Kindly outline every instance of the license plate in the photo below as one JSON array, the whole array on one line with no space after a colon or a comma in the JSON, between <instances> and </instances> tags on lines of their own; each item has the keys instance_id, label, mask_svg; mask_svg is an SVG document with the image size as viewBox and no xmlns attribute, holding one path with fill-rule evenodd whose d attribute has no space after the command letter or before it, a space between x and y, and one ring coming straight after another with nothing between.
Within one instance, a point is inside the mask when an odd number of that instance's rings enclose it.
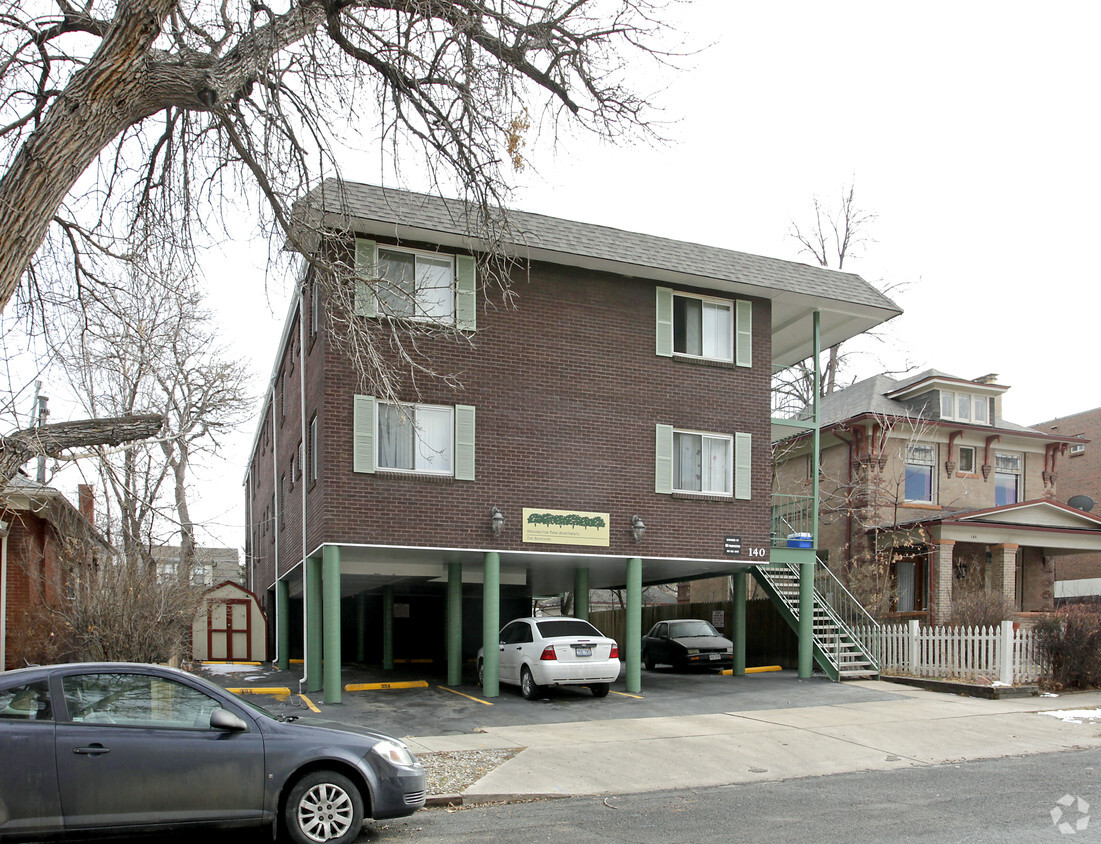
<instances>
[{"instance_id":1,"label":"license plate","mask_svg":"<svg viewBox=\"0 0 1101 844\"><path fill-rule=\"evenodd\" d=\"M712 653L707 657L711 660L716 660L720 659L720 655L716 653Z\"/></svg>"},{"instance_id":2,"label":"license plate","mask_svg":"<svg viewBox=\"0 0 1101 844\"><path fill-rule=\"evenodd\" d=\"M592 651L591 647L585 647L575 646L575 655L578 657L589 657L592 655Z\"/></svg>"}]
</instances>

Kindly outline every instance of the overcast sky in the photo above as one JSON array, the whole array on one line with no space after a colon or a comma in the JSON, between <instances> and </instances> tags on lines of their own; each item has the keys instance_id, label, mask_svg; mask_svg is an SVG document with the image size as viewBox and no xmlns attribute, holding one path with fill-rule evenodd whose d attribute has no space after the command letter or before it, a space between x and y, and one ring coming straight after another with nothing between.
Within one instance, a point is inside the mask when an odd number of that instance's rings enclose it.
<instances>
[{"instance_id":1,"label":"overcast sky","mask_svg":"<svg viewBox=\"0 0 1101 844\"><path fill-rule=\"evenodd\" d=\"M518 177L517 208L787 259L809 260L789 235L792 221L807 222L815 195L834 208L844 186L855 181L857 204L877 217L866 229L871 241L845 266L878 286L888 286L905 312L851 374L863 376L912 364L971 378L993 372L1007 386L1006 417L1024 425L1101 406L1097 359L1099 300L1095 242L1101 227L1101 140L1098 129L1101 3L1033 3L740 2L699 0L676 12L690 44L709 47L663 79L644 77L641 90L659 88L669 145L599 144L583 137L565 138L555 151L533 143L530 168ZM212 298L239 353L253 361L259 394L270 373L290 287L283 278L265 278L266 249L262 243L209 258ZM241 546L245 535L241 485L254 426L248 426L193 509L215 523L204 541ZM378 181L377 168L344 172L351 180Z\"/></svg>"}]
</instances>

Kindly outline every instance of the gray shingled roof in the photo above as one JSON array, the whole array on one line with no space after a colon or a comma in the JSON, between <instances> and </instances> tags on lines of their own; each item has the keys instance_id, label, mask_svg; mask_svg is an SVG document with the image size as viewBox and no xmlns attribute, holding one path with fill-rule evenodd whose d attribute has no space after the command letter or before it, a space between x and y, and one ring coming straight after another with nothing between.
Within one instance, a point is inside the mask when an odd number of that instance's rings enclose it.
<instances>
[{"instance_id":1,"label":"gray shingled roof","mask_svg":"<svg viewBox=\"0 0 1101 844\"><path fill-rule=\"evenodd\" d=\"M892 301L858 275L725 249L510 209L508 216L509 234L506 241L519 248L608 261L635 267L638 275L645 277L649 271L676 272L760 288L764 297L769 290L816 296L888 311L883 320L902 312ZM460 201L359 183L327 180L308 196L307 202L320 204L328 221L355 229L357 221L370 221L388 226L417 228L463 237L479 230L471 207Z\"/></svg>"},{"instance_id":2,"label":"gray shingled roof","mask_svg":"<svg viewBox=\"0 0 1101 844\"><path fill-rule=\"evenodd\" d=\"M934 377L963 381L969 380L935 369L928 369L916 375L896 379L880 374L858 382L844 389L825 396L820 403L820 424L825 427L847 419L867 414L894 416L904 415L906 411L905 403L887 398L887 394L906 386ZM1034 429L997 418L992 427L1005 430L1040 433Z\"/></svg>"}]
</instances>

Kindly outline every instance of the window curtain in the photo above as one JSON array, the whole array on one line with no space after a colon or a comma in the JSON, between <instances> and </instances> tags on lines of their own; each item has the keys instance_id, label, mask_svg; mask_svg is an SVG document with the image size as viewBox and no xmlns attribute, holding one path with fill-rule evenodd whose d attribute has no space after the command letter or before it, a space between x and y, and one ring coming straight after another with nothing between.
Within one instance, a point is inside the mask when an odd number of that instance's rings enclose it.
<instances>
[{"instance_id":1,"label":"window curtain","mask_svg":"<svg viewBox=\"0 0 1101 844\"><path fill-rule=\"evenodd\" d=\"M726 439L710 438L702 438L703 459L702 464L705 471L701 491L714 493L729 494L729 488L730 474L729 443Z\"/></svg>"},{"instance_id":2,"label":"window curtain","mask_svg":"<svg viewBox=\"0 0 1101 844\"><path fill-rule=\"evenodd\" d=\"M416 467L418 471L447 473L451 472L452 432L451 411L445 408L417 407L416 412L416 432L417 444Z\"/></svg>"},{"instance_id":3,"label":"window curtain","mask_svg":"<svg viewBox=\"0 0 1101 844\"><path fill-rule=\"evenodd\" d=\"M721 360L730 360L732 356L731 319L731 310L729 306L704 301L702 310L703 338L703 356Z\"/></svg>"},{"instance_id":4,"label":"window curtain","mask_svg":"<svg viewBox=\"0 0 1101 844\"><path fill-rule=\"evenodd\" d=\"M679 433L675 436L674 451L675 456L674 477L674 489L689 491L699 491L701 487L702 463L702 437L697 435Z\"/></svg>"},{"instance_id":5,"label":"window curtain","mask_svg":"<svg viewBox=\"0 0 1101 844\"><path fill-rule=\"evenodd\" d=\"M378 249L378 266L380 279L377 295L383 311L388 314L400 317L409 317L414 315L415 305L415 291L416 259L414 254Z\"/></svg>"},{"instance_id":6,"label":"window curtain","mask_svg":"<svg viewBox=\"0 0 1101 844\"><path fill-rule=\"evenodd\" d=\"M418 254L416 261L417 286L415 295L418 314L437 320L448 320L453 312L452 263L450 258L434 258Z\"/></svg>"},{"instance_id":7,"label":"window curtain","mask_svg":"<svg viewBox=\"0 0 1101 844\"><path fill-rule=\"evenodd\" d=\"M699 356L703 355L702 335L702 311L703 301L696 299L678 296L674 298L675 320L675 351L680 353Z\"/></svg>"},{"instance_id":8,"label":"window curtain","mask_svg":"<svg viewBox=\"0 0 1101 844\"><path fill-rule=\"evenodd\" d=\"M380 468L386 468L410 470L415 469L413 455L414 433L414 409L410 407L403 408L388 404L378 403L378 464Z\"/></svg>"},{"instance_id":9,"label":"window curtain","mask_svg":"<svg viewBox=\"0 0 1101 844\"><path fill-rule=\"evenodd\" d=\"M897 612L911 612L915 610L915 563L911 561L901 561L896 563L897 581Z\"/></svg>"}]
</instances>

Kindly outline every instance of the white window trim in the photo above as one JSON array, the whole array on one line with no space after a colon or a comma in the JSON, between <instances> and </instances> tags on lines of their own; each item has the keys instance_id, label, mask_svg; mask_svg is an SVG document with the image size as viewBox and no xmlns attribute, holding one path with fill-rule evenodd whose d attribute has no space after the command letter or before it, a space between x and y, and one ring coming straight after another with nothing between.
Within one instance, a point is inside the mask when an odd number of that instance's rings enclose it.
<instances>
[{"instance_id":1,"label":"white window trim","mask_svg":"<svg viewBox=\"0 0 1101 844\"><path fill-rule=\"evenodd\" d=\"M674 494L714 497L733 498L735 485L734 470L734 459L735 441L733 435L673 427L673 483L672 490ZM677 434L683 434L723 440L727 441L727 477L729 492L718 492L702 490L689 490L681 489L676 486L677 474L676 470L677 460L676 438Z\"/></svg>"},{"instance_id":2,"label":"white window trim","mask_svg":"<svg viewBox=\"0 0 1101 844\"><path fill-rule=\"evenodd\" d=\"M382 415L376 412L374 437L375 443L375 461L376 471L386 473L398 473L411 475L445 477L454 477L455 473L456 453L456 437L455 426L456 420L455 407L450 405L438 405L423 403L408 403L402 406L412 409L422 408L447 411L450 419L449 431L450 439L449 445L451 469L447 472L431 471L416 469L404 469L383 466L380 461L381 435L378 427L381 423ZM392 407L401 406L395 403L378 400L378 407L387 406ZM415 440L414 449L418 446Z\"/></svg>"},{"instance_id":3,"label":"white window trim","mask_svg":"<svg viewBox=\"0 0 1101 844\"><path fill-rule=\"evenodd\" d=\"M712 297L678 291L673 291L674 315L676 307L675 303L677 298L695 299L700 301L725 306L729 315L729 333L728 342L731 356L722 358L705 355L696 355L675 351L675 318L673 328L673 335L674 347L673 356L697 360L707 360L733 363L736 355L736 301L719 297ZM703 325L701 323L701 342L704 346L702 334Z\"/></svg>"},{"instance_id":4,"label":"white window trim","mask_svg":"<svg viewBox=\"0 0 1101 844\"><path fill-rule=\"evenodd\" d=\"M958 462L959 472L966 474L975 474L977 466L976 462L977 458L977 450L975 446L967 446L961 445L959 448L960 456ZM972 453L971 469L967 470L963 469L963 465L962 454L965 449Z\"/></svg>"},{"instance_id":5,"label":"white window trim","mask_svg":"<svg viewBox=\"0 0 1101 844\"><path fill-rule=\"evenodd\" d=\"M456 255L449 253L415 249L376 243L374 256L375 268L380 266L380 251L387 251L422 256L436 260L446 260L450 263L451 271L451 304L449 317L443 318L415 314L411 316L395 315L388 313L380 296L375 292L376 313L389 319L402 320L431 324L454 325L456 321L457 304L456 273Z\"/></svg>"},{"instance_id":6,"label":"white window trim","mask_svg":"<svg viewBox=\"0 0 1101 844\"><path fill-rule=\"evenodd\" d=\"M981 403L984 414L989 417L989 397L985 395L958 391L940 390L940 405L941 419L947 421L955 421L963 423L987 426L991 424L989 418L982 421L976 420L975 407ZM965 419L959 416L958 411L959 407L958 403L960 395L967 395L970 399L970 417ZM952 395L951 407L953 412L949 415L944 414L944 400L947 395Z\"/></svg>"},{"instance_id":7,"label":"white window trim","mask_svg":"<svg viewBox=\"0 0 1101 844\"><path fill-rule=\"evenodd\" d=\"M931 442L912 442L905 445L903 453L903 460L904 466L902 488L903 502L907 504L936 504L938 496L937 445ZM906 497L906 486L905 469L911 465L926 467L929 471L931 480L930 487L930 495L928 499L921 498L913 499ZM919 463L910 459L910 450L916 447L927 447L932 449L932 459L930 463Z\"/></svg>"}]
</instances>

